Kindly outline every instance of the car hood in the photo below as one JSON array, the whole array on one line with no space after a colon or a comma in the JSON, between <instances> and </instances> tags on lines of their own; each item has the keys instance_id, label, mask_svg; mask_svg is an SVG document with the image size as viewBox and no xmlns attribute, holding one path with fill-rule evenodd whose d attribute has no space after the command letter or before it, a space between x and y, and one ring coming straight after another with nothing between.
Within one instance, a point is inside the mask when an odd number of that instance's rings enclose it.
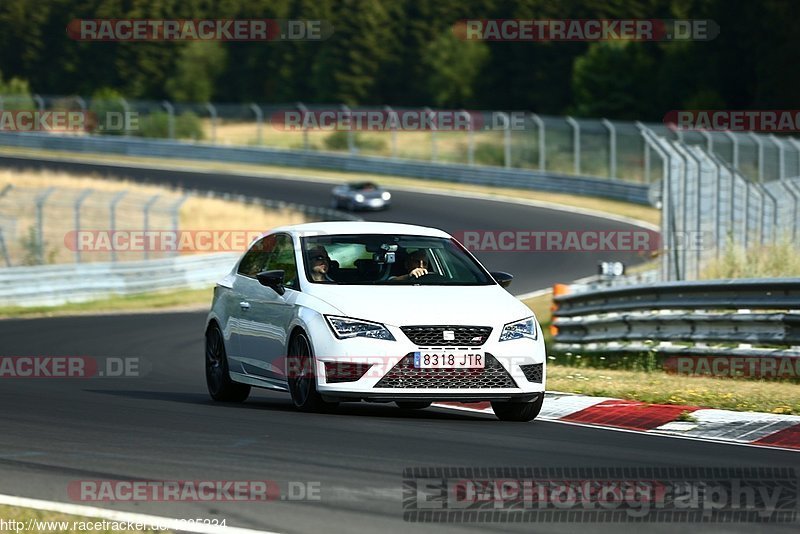
<instances>
[{"instance_id":1,"label":"car hood","mask_svg":"<svg viewBox=\"0 0 800 534\"><path fill-rule=\"evenodd\" d=\"M367 286L314 284L308 293L326 302L340 311L345 316L379 322L394 326L429 324L470 325L494 325L507 323L533 315L530 309L499 286L433 286L429 285Z\"/></svg>"}]
</instances>

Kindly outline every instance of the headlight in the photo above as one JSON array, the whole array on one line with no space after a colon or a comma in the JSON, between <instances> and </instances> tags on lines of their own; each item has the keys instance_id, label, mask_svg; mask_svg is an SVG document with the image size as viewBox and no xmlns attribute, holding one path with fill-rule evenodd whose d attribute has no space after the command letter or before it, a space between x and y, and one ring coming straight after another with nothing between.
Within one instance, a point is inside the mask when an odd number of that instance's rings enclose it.
<instances>
[{"instance_id":1,"label":"headlight","mask_svg":"<svg viewBox=\"0 0 800 534\"><path fill-rule=\"evenodd\" d=\"M391 194L388 192L383 192L381 196L381 198L385 201L387 201L391 199Z\"/></svg>"},{"instance_id":2,"label":"headlight","mask_svg":"<svg viewBox=\"0 0 800 534\"><path fill-rule=\"evenodd\" d=\"M363 202L365 198L364 195L360 194L356 194L354 198L356 202Z\"/></svg>"},{"instance_id":3,"label":"headlight","mask_svg":"<svg viewBox=\"0 0 800 534\"><path fill-rule=\"evenodd\" d=\"M337 338L342 339L357 337L395 341L395 338L383 324L357 319L345 317L325 315L327 321Z\"/></svg>"},{"instance_id":4,"label":"headlight","mask_svg":"<svg viewBox=\"0 0 800 534\"><path fill-rule=\"evenodd\" d=\"M535 321L533 317L530 317L514 322L505 325L498 341L504 341L525 338L536 340L538 337L538 329Z\"/></svg>"}]
</instances>

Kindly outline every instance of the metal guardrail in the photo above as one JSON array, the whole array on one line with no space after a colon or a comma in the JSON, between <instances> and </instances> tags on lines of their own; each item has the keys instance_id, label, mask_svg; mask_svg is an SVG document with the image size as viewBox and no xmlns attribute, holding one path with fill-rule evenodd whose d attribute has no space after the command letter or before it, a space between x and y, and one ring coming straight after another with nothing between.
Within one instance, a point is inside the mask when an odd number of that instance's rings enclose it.
<instances>
[{"instance_id":1,"label":"metal guardrail","mask_svg":"<svg viewBox=\"0 0 800 534\"><path fill-rule=\"evenodd\" d=\"M761 355L800 357L800 278L786 279L754 279L668 283L613 288L556 296L553 323L557 330L554 350L589 353L604 352L614 353L657 352L695 354L709 354L720 353L755 356Z\"/></svg>"},{"instance_id":2,"label":"metal guardrail","mask_svg":"<svg viewBox=\"0 0 800 534\"><path fill-rule=\"evenodd\" d=\"M648 186L615 179L573 176L546 171L393 159L385 157L261 147L231 147L198 142L184 142L116 136L62 136L53 134L0 132L0 145L16 147L91 153L119 154L133 156L214 161L311 168L350 172L357 172L506 187L513 187L572 194L594 196L648 205Z\"/></svg>"},{"instance_id":3,"label":"metal guardrail","mask_svg":"<svg viewBox=\"0 0 800 534\"><path fill-rule=\"evenodd\" d=\"M15 267L0 269L0 306L50 306L81 302L111 297L171 289L187 289L207 287L220 279L228 272L239 257L239 253L220 253L186 256L156 260L35 266L29 267Z\"/></svg>"}]
</instances>

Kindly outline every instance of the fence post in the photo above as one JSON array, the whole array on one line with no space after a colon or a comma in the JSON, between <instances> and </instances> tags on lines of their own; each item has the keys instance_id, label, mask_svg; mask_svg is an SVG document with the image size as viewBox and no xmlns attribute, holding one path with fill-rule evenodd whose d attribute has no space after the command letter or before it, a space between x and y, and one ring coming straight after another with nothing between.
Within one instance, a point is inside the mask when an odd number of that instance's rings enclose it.
<instances>
[{"instance_id":1,"label":"fence post","mask_svg":"<svg viewBox=\"0 0 800 534\"><path fill-rule=\"evenodd\" d=\"M40 95L36 94L34 94L33 96L32 94L32 99L36 102L37 108L39 112L44 112L45 108L45 104L43 99Z\"/></svg>"},{"instance_id":2,"label":"fence post","mask_svg":"<svg viewBox=\"0 0 800 534\"><path fill-rule=\"evenodd\" d=\"M504 168L510 168L511 164L511 123L510 118L508 114L504 112L498 112L498 116L502 119L503 123L504 135Z\"/></svg>"},{"instance_id":3,"label":"fence post","mask_svg":"<svg viewBox=\"0 0 800 534\"><path fill-rule=\"evenodd\" d=\"M651 163L650 144L648 141L650 134L654 135L649 128L640 121L636 121L635 125L639 128L640 132L644 139L643 160L644 158L644 173L643 177L645 183L651 183ZM661 153L658 154L663 157ZM648 135L645 135L647 131Z\"/></svg>"},{"instance_id":4,"label":"fence post","mask_svg":"<svg viewBox=\"0 0 800 534\"><path fill-rule=\"evenodd\" d=\"M793 241L800 246L800 240L797 239L800 237L800 232L798 232L798 226L800 226L800 181L792 180L788 180L785 182L786 188L790 190L794 200L794 205L793 226L792 231Z\"/></svg>"},{"instance_id":5,"label":"fence post","mask_svg":"<svg viewBox=\"0 0 800 534\"><path fill-rule=\"evenodd\" d=\"M723 132L731 141L732 145L732 163L734 170L739 170L739 151L738 136L727 130Z\"/></svg>"},{"instance_id":6,"label":"fence post","mask_svg":"<svg viewBox=\"0 0 800 534\"><path fill-rule=\"evenodd\" d=\"M11 262L7 250L4 237L3 230L4 229L0 228L0 252L2 252L6 266L11 268Z\"/></svg>"},{"instance_id":7,"label":"fence post","mask_svg":"<svg viewBox=\"0 0 800 534\"><path fill-rule=\"evenodd\" d=\"M358 152L355 141L355 133L353 129L352 121L349 121L350 125L346 133L348 150L350 154L355 154ZM341 110L345 112L349 119L351 116L351 110L347 105L343 104L340 106Z\"/></svg>"},{"instance_id":8,"label":"fence post","mask_svg":"<svg viewBox=\"0 0 800 534\"><path fill-rule=\"evenodd\" d=\"M466 119L467 126L468 144L467 159L468 165L474 165L474 127L471 114L465 110L461 110L460 112Z\"/></svg>"},{"instance_id":9,"label":"fence post","mask_svg":"<svg viewBox=\"0 0 800 534\"><path fill-rule=\"evenodd\" d=\"M794 138L790 137L791 138L788 138L789 141L796 150L798 154L798 168L800 172L800 141Z\"/></svg>"},{"instance_id":10,"label":"fence post","mask_svg":"<svg viewBox=\"0 0 800 534\"><path fill-rule=\"evenodd\" d=\"M780 141L773 133L769 137L772 142L778 147L779 161L779 178L781 181L785 180L785 148L782 141Z\"/></svg>"},{"instance_id":11,"label":"fence post","mask_svg":"<svg viewBox=\"0 0 800 534\"><path fill-rule=\"evenodd\" d=\"M753 132L748 132L748 136L752 138L758 147L757 152L758 164L757 162L758 170L758 182L763 184L764 178L764 151L763 142L758 135Z\"/></svg>"},{"instance_id":12,"label":"fence post","mask_svg":"<svg viewBox=\"0 0 800 534\"><path fill-rule=\"evenodd\" d=\"M431 161L434 162L438 161L437 140L436 134L437 128L435 113L431 108L425 107L423 109L427 116L435 115L431 117Z\"/></svg>"},{"instance_id":13,"label":"fence post","mask_svg":"<svg viewBox=\"0 0 800 534\"><path fill-rule=\"evenodd\" d=\"M391 157L396 160L397 157L397 129L399 125L399 118L397 114L390 106L386 105L383 109L387 114L388 123L391 129Z\"/></svg>"},{"instance_id":14,"label":"fence post","mask_svg":"<svg viewBox=\"0 0 800 534\"><path fill-rule=\"evenodd\" d=\"M123 198L127 193L127 191L121 191L113 196L109 205L110 219L110 227L112 240L111 253L111 261L114 262L116 261L116 251L113 245L113 240L116 229L116 206Z\"/></svg>"},{"instance_id":15,"label":"fence post","mask_svg":"<svg viewBox=\"0 0 800 534\"><path fill-rule=\"evenodd\" d=\"M305 117L308 112L308 110L302 102L297 102L296 106L301 113L302 126L303 136L303 146L304 150L309 150L309 142L308 131L306 125Z\"/></svg>"},{"instance_id":16,"label":"fence post","mask_svg":"<svg viewBox=\"0 0 800 534\"><path fill-rule=\"evenodd\" d=\"M163 100L162 105L166 110L168 114L168 139L175 139L175 110L173 105L167 100Z\"/></svg>"},{"instance_id":17,"label":"fence post","mask_svg":"<svg viewBox=\"0 0 800 534\"><path fill-rule=\"evenodd\" d=\"M180 228L180 209L184 203L189 199L189 195L184 194L181 198L172 205L170 209L171 213L172 221L172 229L175 235L176 239L176 248L174 252L176 256L180 254L178 246L180 242L179 236L178 236Z\"/></svg>"},{"instance_id":18,"label":"fence post","mask_svg":"<svg viewBox=\"0 0 800 534\"><path fill-rule=\"evenodd\" d=\"M37 197L35 201L36 207L36 221L37 255L40 264L44 264L44 228L43 230L44 218L43 211L44 205L48 197L56 190L54 187L50 187Z\"/></svg>"},{"instance_id":19,"label":"fence post","mask_svg":"<svg viewBox=\"0 0 800 534\"><path fill-rule=\"evenodd\" d=\"M662 248L664 252L661 264L661 270L663 281L673 280L673 271L677 272L678 260L676 256L677 251L673 251L674 231L673 233L674 219L671 194L671 161L670 156L661 144L660 140L645 126L641 123L637 122L646 147L652 144L653 148L662 159L662 209L661 218Z\"/></svg>"},{"instance_id":20,"label":"fence post","mask_svg":"<svg viewBox=\"0 0 800 534\"><path fill-rule=\"evenodd\" d=\"M127 128L129 124L130 120L130 106L126 99L122 97L119 97L119 101L124 111L124 118L123 125L125 136L129 133Z\"/></svg>"},{"instance_id":21,"label":"fence post","mask_svg":"<svg viewBox=\"0 0 800 534\"><path fill-rule=\"evenodd\" d=\"M580 162L580 124L573 118L567 115L566 122L573 128L573 149L574 171L575 175L579 175L581 167Z\"/></svg>"},{"instance_id":22,"label":"fence post","mask_svg":"<svg viewBox=\"0 0 800 534\"><path fill-rule=\"evenodd\" d=\"M545 171L546 163L546 143L545 137L546 133L545 129L545 125L542 119L536 113L531 113L532 120L536 123L538 131L539 160L539 171Z\"/></svg>"},{"instance_id":23,"label":"fence post","mask_svg":"<svg viewBox=\"0 0 800 534\"><path fill-rule=\"evenodd\" d=\"M205 106L209 113L211 120L211 140L212 144L216 144L217 120L218 116L217 111L215 107L212 103L208 102L205 105Z\"/></svg>"},{"instance_id":24,"label":"fence post","mask_svg":"<svg viewBox=\"0 0 800 534\"><path fill-rule=\"evenodd\" d=\"M79 243L80 239L81 223L80 212L81 206L86 199L93 193L93 189L86 189L77 197L74 206L74 215L75 237L75 243L76 263L81 263L81 253Z\"/></svg>"},{"instance_id":25,"label":"fence post","mask_svg":"<svg viewBox=\"0 0 800 534\"><path fill-rule=\"evenodd\" d=\"M602 121L603 125L608 129L609 133L609 178L617 178L617 154L616 133L616 129L612 122L604 118Z\"/></svg>"},{"instance_id":26,"label":"fence post","mask_svg":"<svg viewBox=\"0 0 800 534\"><path fill-rule=\"evenodd\" d=\"M160 198L160 194L156 194L149 199L145 204L143 208L143 225L144 235L147 237L149 229L149 214L152 207L158 200ZM144 259L149 259L149 254L148 246L145 242L144 251Z\"/></svg>"},{"instance_id":27,"label":"fence post","mask_svg":"<svg viewBox=\"0 0 800 534\"><path fill-rule=\"evenodd\" d=\"M257 132L257 144L262 146L263 140L263 113L260 107L254 103L251 103L249 106L250 110L252 110L256 118Z\"/></svg>"}]
</instances>

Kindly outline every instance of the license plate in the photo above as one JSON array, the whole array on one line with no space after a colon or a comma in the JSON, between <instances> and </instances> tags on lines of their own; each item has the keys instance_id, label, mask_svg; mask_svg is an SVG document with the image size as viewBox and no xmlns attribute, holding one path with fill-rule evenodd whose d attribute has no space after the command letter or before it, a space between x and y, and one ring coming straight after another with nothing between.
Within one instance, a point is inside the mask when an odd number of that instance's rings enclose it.
<instances>
[{"instance_id":1,"label":"license plate","mask_svg":"<svg viewBox=\"0 0 800 534\"><path fill-rule=\"evenodd\" d=\"M414 368L461 368L465 369L485 367L485 358L483 353L476 353L472 352L468 353L450 352L445 351L441 352L414 352Z\"/></svg>"}]
</instances>

